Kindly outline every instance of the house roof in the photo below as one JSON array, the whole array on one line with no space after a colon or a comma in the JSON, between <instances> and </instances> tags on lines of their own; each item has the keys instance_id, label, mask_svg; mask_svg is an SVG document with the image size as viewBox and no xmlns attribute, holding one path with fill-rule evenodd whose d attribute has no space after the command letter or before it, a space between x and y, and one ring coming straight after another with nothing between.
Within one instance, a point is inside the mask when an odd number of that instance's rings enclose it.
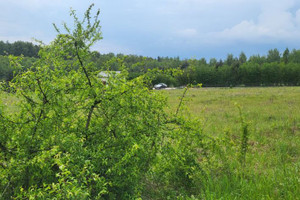
<instances>
[{"instance_id":1,"label":"house roof","mask_svg":"<svg viewBox=\"0 0 300 200\"><path fill-rule=\"evenodd\" d=\"M119 74L121 73L121 71L101 71L97 76L101 78L108 78L109 76L109 74L114 74L112 75Z\"/></svg>"}]
</instances>

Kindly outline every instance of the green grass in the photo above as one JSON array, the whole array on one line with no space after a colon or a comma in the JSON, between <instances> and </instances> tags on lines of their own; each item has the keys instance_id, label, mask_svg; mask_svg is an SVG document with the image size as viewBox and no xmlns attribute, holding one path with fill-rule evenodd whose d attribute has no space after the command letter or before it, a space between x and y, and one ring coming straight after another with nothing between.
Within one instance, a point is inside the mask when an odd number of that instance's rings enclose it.
<instances>
[{"instance_id":1,"label":"green grass","mask_svg":"<svg viewBox=\"0 0 300 200\"><path fill-rule=\"evenodd\" d=\"M208 199L300 199L300 87L262 87L258 88L210 88L190 89L186 95L185 105L191 114L198 117L202 120L204 133L214 137L223 138L229 135L229 140L237 144L240 142L242 134L238 104L241 108L243 117L248 124L249 137L245 168L243 170L244 177L237 176L224 173L218 177L213 177L205 188L206 192L203 198ZM175 112L182 94L184 90L165 90L160 92L167 96L170 107L170 112ZM241 170L235 163L230 161L234 154L231 154L227 156L230 166L233 170Z\"/></svg>"}]
</instances>

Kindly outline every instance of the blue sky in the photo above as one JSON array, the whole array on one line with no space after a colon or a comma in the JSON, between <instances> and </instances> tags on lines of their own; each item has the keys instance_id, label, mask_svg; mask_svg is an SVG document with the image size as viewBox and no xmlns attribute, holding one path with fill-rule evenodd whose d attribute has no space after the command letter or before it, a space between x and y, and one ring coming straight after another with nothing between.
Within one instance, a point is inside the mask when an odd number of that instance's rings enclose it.
<instances>
[{"instance_id":1,"label":"blue sky","mask_svg":"<svg viewBox=\"0 0 300 200\"><path fill-rule=\"evenodd\" d=\"M226 57L228 53L238 56L242 50L249 56L255 54L266 55L269 49L278 48L282 53L285 48L294 49L300 49L300 0L146 0L61 0L0 0L0 40L13 42L18 40L31 41L33 37L47 43L54 39L56 34L51 23L61 25L63 21L72 24L72 20L69 15L70 7L76 10L80 17L91 3L95 4L95 12L98 7L101 11L100 17L103 36L103 40L96 44L94 48L102 53L117 53L132 54L155 57L160 56L187 58L199 58L204 57L208 59L214 57L218 59Z\"/></svg>"}]
</instances>

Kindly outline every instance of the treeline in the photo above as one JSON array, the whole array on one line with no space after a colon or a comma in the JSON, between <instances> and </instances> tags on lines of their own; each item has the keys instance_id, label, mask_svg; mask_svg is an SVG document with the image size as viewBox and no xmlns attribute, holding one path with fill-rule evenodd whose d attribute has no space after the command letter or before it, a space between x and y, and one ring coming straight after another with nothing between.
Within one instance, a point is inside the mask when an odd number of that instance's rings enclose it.
<instances>
[{"instance_id":1,"label":"treeline","mask_svg":"<svg viewBox=\"0 0 300 200\"><path fill-rule=\"evenodd\" d=\"M254 55L248 58L246 56L242 51L238 57L234 57L233 54L228 54L226 60L211 58L208 62L205 58L197 59L192 59L180 60L179 57L174 58L164 57L151 58L133 55L126 55L120 54L114 55L113 53L102 55L97 52L94 52L93 59L97 66L105 66L105 63L111 61L112 59L123 61L110 63L110 70L121 70L121 63L127 67L131 78L139 76L150 69L159 69L163 72L167 72L157 74L153 81L153 84L163 82L171 86L179 86L189 84L195 84L202 83L204 87L217 86L265 86L294 85L300 85L300 50L295 49L290 52L288 48L281 54L276 48L268 51L267 56ZM169 69L180 69L181 73L178 75L173 75L169 73Z\"/></svg>"},{"instance_id":2,"label":"treeline","mask_svg":"<svg viewBox=\"0 0 300 200\"><path fill-rule=\"evenodd\" d=\"M163 82L171 86L179 86L189 84L196 84L201 83L205 86L268 86L291 85L300 85L300 50L295 49L291 51L287 48L282 54L276 49L271 49L266 56L257 55L253 55L248 58L242 51L237 58L232 54L228 54L226 59L222 59L218 60L214 58L207 60L205 58L197 59L188 59L182 60L178 57L173 58L169 57L159 57L155 58L132 55L115 54L111 53L107 54L101 54L95 51L92 54L91 61L93 61L97 70L107 70L106 65L111 70L120 70L125 67L128 70L130 79L134 78L143 74L150 69L159 69L163 73L157 73L153 80L153 84ZM38 58L38 53L39 47L31 43L19 41L11 44L0 41L0 80L10 81L13 77L13 70L10 66L7 54L11 54L17 56L24 55L23 64L24 68L30 67ZM170 73L170 69L178 69L181 73L174 74Z\"/></svg>"},{"instance_id":3,"label":"treeline","mask_svg":"<svg viewBox=\"0 0 300 200\"><path fill-rule=\"evenodd\" d=\"M13 43L6 42L0 41L0 55L13 55L18 56L22 55L26 57L38 57L38 53L40 49L38 45L34 45L33 43L29 42L17 41Z\"/></svg>"}]
</instances>

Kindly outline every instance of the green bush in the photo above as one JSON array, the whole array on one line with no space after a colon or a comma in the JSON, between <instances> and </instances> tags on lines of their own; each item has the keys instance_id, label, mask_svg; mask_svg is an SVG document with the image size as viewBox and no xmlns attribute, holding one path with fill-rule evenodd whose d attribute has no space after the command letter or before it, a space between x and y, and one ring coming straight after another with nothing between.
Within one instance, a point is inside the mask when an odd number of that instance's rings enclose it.
<instances>
[{"instance_id":1,"label":"green bush","mask_svg":"<svg viewBox=\"0 0 300 200\"><path fill-rule=\"evenodd\" d=\"M175 197L184 193L189 194L195 192L197 174L203 162L199 162L199 151L204 152L205 143L197 121L187 120L181 116L179 107L175 115L165 111L166 101L159 93L147 89L151 80L147 74L130 80L126 71L114 76L110 76L105 84L95 76L99 73L91 59L90 47L101 38L98 16L99 10L94 18L90 18L92 5L87 11L82 22L78 19L74 11L70 11L75 23L74 30L64 25L66 33L62 33L56 26L58 34L55 40L49 45L42 45L39 53L40 59L35 61L31 68L24 72L20 71L9 85L16 91L18 113L6 114L0 106L0 169L0 199L127 199L138 198L152 194L158 196L162 192ZM153 179L156 185L163 185L162 189L149 189L149 184ZM18 66L21 61L20 58L11 57L11 64Z\"/></svg>"}]
</instances>

